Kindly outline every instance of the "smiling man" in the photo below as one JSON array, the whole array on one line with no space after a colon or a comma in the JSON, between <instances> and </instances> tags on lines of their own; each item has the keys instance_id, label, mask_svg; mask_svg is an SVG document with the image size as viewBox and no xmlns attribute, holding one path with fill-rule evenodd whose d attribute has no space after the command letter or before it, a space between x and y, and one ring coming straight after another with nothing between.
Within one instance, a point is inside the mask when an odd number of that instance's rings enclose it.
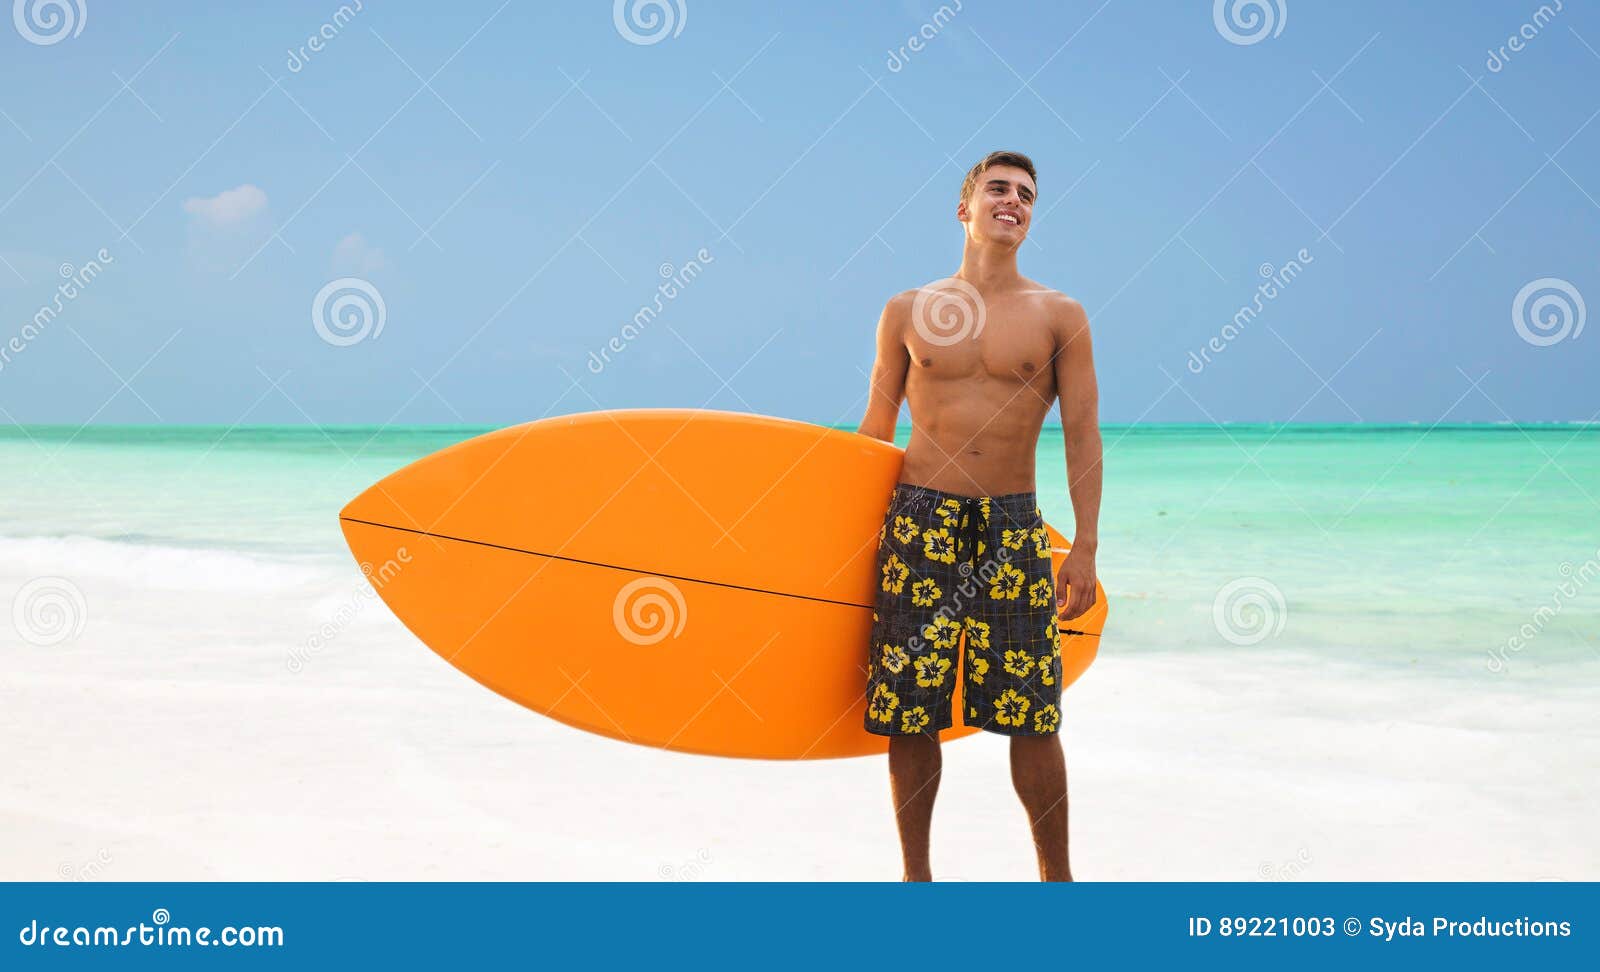
<instances>
[{"instance_id":1,"label":"smiling man","mask_svg":"<svg viewBox=\"0 0 1600 972\"><path fill-rule=\"evenodd\" d=\"M993 152L967 172L956 213L966 239L956 275L892 297L880 317L869 404L858 431L892 443L902 400L910 404L912 430L900 479L888 503L877 554L879 587L868 655L866 731L889 736L889 767L907 881L930 881L929 832L942 763L938 732L953 725L952 694L956 678L962 679L962 723L1009 736L1013 785L1028 814L1042 880L1069 880L1066 770L1060 739L1061 661L1056 612L1064 600L1064 618L1076 618L1093 605L1101 474L1096 385L1087 317L1078 302L1018 274L1017 253L1029 230L1037 191L1034 165L1020 152ZM1035 454L1043 420L1059 399L1068 479L1076 526L1073 547L1058 576L1051 577L1050 545L1035 493Z\"/></svg>"}]
</instances>

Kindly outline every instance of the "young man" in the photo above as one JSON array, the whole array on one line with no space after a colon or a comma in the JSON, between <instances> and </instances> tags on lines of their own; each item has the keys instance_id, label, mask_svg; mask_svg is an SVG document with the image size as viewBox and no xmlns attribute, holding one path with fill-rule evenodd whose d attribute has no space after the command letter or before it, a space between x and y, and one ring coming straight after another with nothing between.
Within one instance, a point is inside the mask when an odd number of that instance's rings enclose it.
<instances>
[{"instance_id":1,"label":"young man","mask_svg":"<svg viewBox=\"0 0 1600 972\"><path fill-rule=\"evenodd\" d=\"M858 431L891 442L903 398L911 404L912 430L899 483L890 499L878 548L879 587L869 650L867 731L890 736L889 765L907 881L930 881L929 827L942 764L938 731L951 726L954 679L963 678L962 724L1009 736L1012 780L1030 820L1042 880L1069 880L1066 772L1060 740L1060 645L1055 612L1065 601L1064 617L1075 618L1093 605L1101 474L1096 385L1086 313L1076 301L1018 274L1016 254L1027 234L1036 197L1035 166L1021 153L995 151L967 172L956 213L966 235L957 275L892 297L880 317L868 409ZM1051 578L1050 543L1036 502L1034 459L1043 419L1059 397L1068 481L1076 523L1072 549L1058 576ZM956 653L961 634L966 638L964 659Z\"/></svg>"}]
</instances>

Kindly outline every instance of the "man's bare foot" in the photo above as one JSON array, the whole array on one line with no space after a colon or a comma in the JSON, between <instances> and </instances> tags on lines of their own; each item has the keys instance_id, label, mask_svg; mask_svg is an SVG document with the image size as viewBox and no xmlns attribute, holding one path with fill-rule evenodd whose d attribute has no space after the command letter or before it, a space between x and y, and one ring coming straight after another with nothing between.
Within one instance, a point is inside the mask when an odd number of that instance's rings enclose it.
<instances>
[{"instance_id":1,"label":"man's bare foot","mask_svg":"<svg viewBox=\"0 0 1600 972\"><path fill-rule=\"evenodd\" d=\"M931 872L927 870L919 870L917 871L908 871L903 875L902 882L932 882Z\"/></svg>"}]
</instances>

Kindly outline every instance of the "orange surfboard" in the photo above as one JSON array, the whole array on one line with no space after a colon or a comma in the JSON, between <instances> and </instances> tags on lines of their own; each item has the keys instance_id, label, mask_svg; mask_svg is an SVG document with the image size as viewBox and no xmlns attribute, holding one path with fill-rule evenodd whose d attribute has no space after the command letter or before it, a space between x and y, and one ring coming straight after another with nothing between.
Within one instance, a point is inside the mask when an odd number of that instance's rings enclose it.
<instances>
[{"instance_id":1,"label":"orange surfboard","mask_svg":"<svg viewBox=\"0 0 1600 972\"><path fill-rule=\"evenodd\" d=\"M888 741L862 729L878 530L902 464L902 450L868 436L772 417L702 410L650 409L576 414L511 427L458 443L406 466L367 489L341 511L341 528L361 568L389 608L420 640L464 673L519 704L586 731L669 750L735 757L805 760L884 753ZM1070 684L1093 660L1108 607L1101 589L1090 613L1063 625L1063 686ZM957 723L940 736L951 740L978 731ZM1068 543L1051 527L1058 558Z\"/></svg>"}]
</instances>

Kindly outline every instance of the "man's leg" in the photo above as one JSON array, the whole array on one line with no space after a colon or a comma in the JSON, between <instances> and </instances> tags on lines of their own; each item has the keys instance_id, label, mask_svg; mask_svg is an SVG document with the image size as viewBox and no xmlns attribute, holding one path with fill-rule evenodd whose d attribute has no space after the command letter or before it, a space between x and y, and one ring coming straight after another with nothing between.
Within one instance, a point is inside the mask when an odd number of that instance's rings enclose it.
<instances>
[{"instance_id":1,"label":"man's leg","mask_svg":"<svg viewBox=\"0 0 1600 972\"><path fill-rule=\"evenodd\" d=\"M1010 759L1014 786L1028 814L1039 863L1041 881L1071 881L1068 850L1068 806L1065 761L1059 733L1035 736L1015 736L1011 738Z\"/></svg>"},{"instance_id":2,"label":"man's leg","mask_svg":"<svg viewBox=\"0 0 1600 972\"><path fill-rule=\"evenodd\" d=\"M889 761L892 791L904 862L903 881L932 881L929 860L931 818L942 769L942 754L938 735L926 733L891 737L889 743Z\"/></svg>"}]
</instances>

